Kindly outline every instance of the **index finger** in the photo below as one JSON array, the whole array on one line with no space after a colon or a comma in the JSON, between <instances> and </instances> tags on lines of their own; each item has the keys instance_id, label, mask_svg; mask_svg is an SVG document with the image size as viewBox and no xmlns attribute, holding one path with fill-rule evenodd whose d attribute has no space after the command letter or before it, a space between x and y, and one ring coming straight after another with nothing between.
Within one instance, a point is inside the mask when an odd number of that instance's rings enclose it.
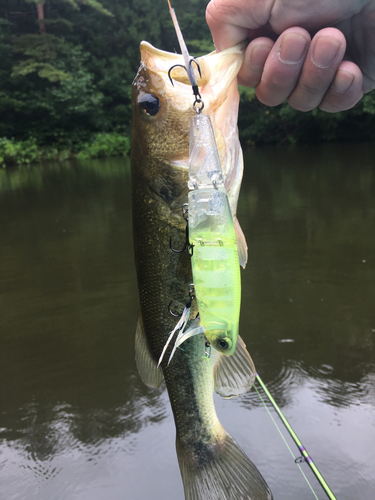
<instances>
[{"instance_id":1,"label":"index finger","mask_svg":"<svg viewBox=\"0 0 375 500\"><path fill-rule=\"evenodd\" d=\"M255 2L251 0L211 0L206 9L206 20L211 32L216 49L220 51L233 46L246 39L251 30L259 28L263 26L268 22L269 14L269 8L266 7L267 2Z\"/></svg>"}]
</instances>

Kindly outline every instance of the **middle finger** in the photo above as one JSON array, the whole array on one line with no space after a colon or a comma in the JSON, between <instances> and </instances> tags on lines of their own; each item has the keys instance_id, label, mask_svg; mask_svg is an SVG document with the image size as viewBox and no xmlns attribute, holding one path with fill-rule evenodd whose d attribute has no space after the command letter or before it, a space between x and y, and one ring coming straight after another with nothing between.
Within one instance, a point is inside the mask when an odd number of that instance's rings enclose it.
<instances>
[{"instance_id":1,"label":"middle finger","mask_svg":"<svg viewBox=\"0 0 375 500\"><path fill-rule=\"evenodd\" d=\"M281 103L290 96L298 82L309 47L311 39L309 34L305 29L298 27L294 27L284 31L276 41L265 63L260 83L256 86L256 95L261 102L269 106L274 106Z\"/></svg>"},{"instance_id":2,"label":"middle finger","mask_svg":"<svg viewBox=\"0 0 375 500\"><path fill-rule=\"evenodd\" d=\"M316 34L312 41L303 66L302 71L295 88L289 97L288 102L290 106L301 111L308 111L313 109L320 105L335 76L337 70L344 56L346 48L346 41L344 35L338 30L334 28L325 28Z\"/></svg>"}]
</instances>

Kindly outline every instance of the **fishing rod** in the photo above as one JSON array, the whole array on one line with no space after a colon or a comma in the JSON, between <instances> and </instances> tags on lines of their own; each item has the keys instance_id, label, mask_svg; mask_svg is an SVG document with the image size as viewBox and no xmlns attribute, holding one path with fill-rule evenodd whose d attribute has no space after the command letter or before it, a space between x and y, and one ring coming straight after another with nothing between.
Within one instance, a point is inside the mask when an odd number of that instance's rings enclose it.
<instances>
[{"instance_id":1,"label":"fishing rod","mask_svg":"<svg viewBox=\"0 0 375 500\"><path fill-rule=\"evenodd\" d=\"M337 500L335 496L310 456L289 423L258 374L256 372L256 379L262 388L264 392L274 408L287 430L297 446L303 458L307 463L330 500ZM256 387L255 388L257 391L259 396L261 397ZM264 403L263 399L261 398L263 402Z\"/></svg>"}]
</instances>

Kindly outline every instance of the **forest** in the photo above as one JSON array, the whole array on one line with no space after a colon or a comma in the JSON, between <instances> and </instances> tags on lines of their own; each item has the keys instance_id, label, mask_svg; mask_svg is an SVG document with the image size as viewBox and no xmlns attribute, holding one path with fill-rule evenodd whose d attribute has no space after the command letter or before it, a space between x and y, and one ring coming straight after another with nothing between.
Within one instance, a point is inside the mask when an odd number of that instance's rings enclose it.
<instances>
[{"instance_id":1,"label":"forest","mask_svg":"<svg viewBox=\"0 0 375 500\"><path fill-rule=\"evenodd\" d=\"M166 0L47 0L2 0L0 7L0 165L31 162L43 159L64 159L74 155L83 158L127 154L130 147L131 109L130 93L132 81L139 65L139 42L145 40L164 50L180 52ZM351 110L335 114L326 113L316 110L306 113L294 110L285 103L272 108L263 105L256 99L254 89L240 88L241 100L239 118L240 137L245 146L272 143L287 144L329 141L373 141L375 137L375 93L369 93ZM210 33L205 21L206 0L172 0L190 52L195 57L214 50Z\"/></svg>"}]
</instances>

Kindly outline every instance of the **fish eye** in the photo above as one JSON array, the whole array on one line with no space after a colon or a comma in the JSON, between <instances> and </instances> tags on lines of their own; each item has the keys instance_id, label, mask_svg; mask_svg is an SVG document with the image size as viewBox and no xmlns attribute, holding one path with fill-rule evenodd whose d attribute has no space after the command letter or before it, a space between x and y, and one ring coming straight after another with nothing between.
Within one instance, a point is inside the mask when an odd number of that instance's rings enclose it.
<instances>
[{"instance_id":1,"label":"fish eye","mask_svg":"<svg viewBox=\"0 0 375 500\"><path fill-rule=\"evenodd\" d=\"M160 108L160 101L158 97L152 94L144 93L138 98L138 104L143 113L144 114L150 116L155 116L158 112Z\"/></svg>"}]
</instances>

